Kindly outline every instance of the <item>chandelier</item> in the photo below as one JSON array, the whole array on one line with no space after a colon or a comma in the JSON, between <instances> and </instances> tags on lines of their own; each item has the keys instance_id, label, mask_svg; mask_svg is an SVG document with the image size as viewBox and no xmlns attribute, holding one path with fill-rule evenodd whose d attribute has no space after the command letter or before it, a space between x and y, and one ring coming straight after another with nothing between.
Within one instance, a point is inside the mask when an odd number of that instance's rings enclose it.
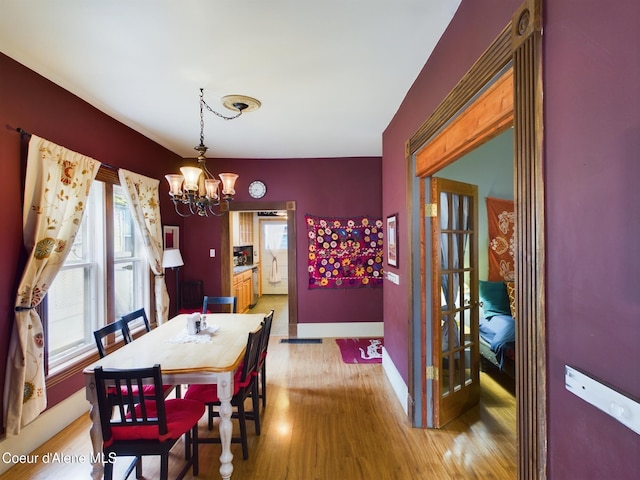
<instances>
[{"instance_id":1,"label":"chandelier","mask_svg":"<svg viewBox=\"0 0 640 480\"><path fill-rule=\"evenodd\" d=\"M254 98L238 95L229 95L221 98L225 107L238 113L232 116L225 116L215 111L204 101L203 92L201 87L200 92L200 144L193 148L198 152L197 161L197 166L185 166L180 168L181 174L171 174L165 175L170 187L169 194L174 204L176 212L184 218L192 215L205 216L220 216L229 211L229 204L235 193L235 183L238 175L234 173L220 173L217 178L207 169L205 153L209 149L204 144L204 107L217 116L226 120L232 120L241 116L243 112L255 110L261 106L260 102ZM214 211L217 206L220 212Z\"/></svg>"}]
</instances>

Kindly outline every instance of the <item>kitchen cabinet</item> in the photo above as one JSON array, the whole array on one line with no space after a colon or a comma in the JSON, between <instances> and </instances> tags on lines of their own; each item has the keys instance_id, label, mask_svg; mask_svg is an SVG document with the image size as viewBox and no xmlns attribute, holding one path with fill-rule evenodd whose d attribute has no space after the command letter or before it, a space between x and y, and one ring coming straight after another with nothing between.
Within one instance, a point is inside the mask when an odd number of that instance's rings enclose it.
<instances>
[{"instance_id":1,"label":"kitchen cabinet","mask_svg":"<svg viewBox=\"0 0 640 480\"><path fill-rule=\"evenodd\" d=\"M233 246L244 246L253 244L253 226L254 212L233 212L232 222L233 232Z\"/></svg>"},{"instance_id":2,"label":"kitchen cabinet","mask_svg":"<svg viewBox=\"0 0 640 480\"><path fill-rule=\"evenodd\" d=\"M252 276L252 268L248 269L233 276L233 294L237 299L237 313L246 313L249 309L253 297Z\"/></svg>"}]
</instances>

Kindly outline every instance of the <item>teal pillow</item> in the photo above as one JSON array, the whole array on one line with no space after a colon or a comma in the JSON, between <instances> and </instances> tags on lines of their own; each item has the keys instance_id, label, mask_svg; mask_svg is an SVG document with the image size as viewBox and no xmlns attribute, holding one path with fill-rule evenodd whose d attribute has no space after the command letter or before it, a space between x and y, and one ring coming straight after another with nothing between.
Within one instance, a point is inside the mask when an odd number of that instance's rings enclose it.
<instances>
[{"instance_id":1,"label":"teal pillow","mask_svg":"<svg viewBox=\"0 0 640 480\"><path fill-rule=\"evenodd\" d=\"M489 319L495 315L511 315L510 302L506 286L504 282L479 281L479 294L483 309L485 318Z\"/></svg>"}]
</instances>

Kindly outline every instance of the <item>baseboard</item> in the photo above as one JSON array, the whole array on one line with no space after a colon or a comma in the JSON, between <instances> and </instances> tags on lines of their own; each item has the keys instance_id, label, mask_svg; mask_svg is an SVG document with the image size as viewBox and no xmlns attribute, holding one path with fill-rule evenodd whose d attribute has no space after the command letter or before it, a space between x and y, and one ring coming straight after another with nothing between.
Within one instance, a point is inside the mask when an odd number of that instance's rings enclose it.
<instances>
[{"instance_id":1,"label":"baseboard","mask_svg":"<svg viewBox=\"0 0 640 480\"><path fill-rule=\"evenodd\" d=\"M401 405L406 416L409 416L408 403L408 388L402 377L394 364L385 348L383 346L383 355L382 364L383 370L391 384L394 391Z\"/></svg>"},{"instance_id":2,"label":"baseboard","mask_svg":"<svg viewBox=\"0 0 640 480\"><path fill-rule=\"evenodd\" d=\"M19 435L15 436L5 437L0 440L0 450L2 454L8 453L12 456L26 455L32 452L61 431L82 415L88 415L89 409L89 403L86 399L86 392L83 388L55 406L47 410L31 423L22 429ZM0 462L0 475L15 465L13 463ZM87 431L87 455L92 452L89 435Z\"/></svg>"},{"instance_id":3,"label":"baseboard","mask_svg":"<svg viewBox=\"0 0 640 480\"><path fill-rule=\"evenodd\" d=\"M351 322L349 323L297 323L297 336L300 338L346 338L369 337L383 337L384 327L383 322Z\"/></svg>"}]
</instances>

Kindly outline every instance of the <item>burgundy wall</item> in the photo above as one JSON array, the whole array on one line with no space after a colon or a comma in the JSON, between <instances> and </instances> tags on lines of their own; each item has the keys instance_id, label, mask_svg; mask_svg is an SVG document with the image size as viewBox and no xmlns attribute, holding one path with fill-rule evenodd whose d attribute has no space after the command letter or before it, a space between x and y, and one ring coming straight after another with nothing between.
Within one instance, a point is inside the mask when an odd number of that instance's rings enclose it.
<instances>
[{"instance_id":1,"label":"burgundy wall","mask_svg":"<svg viewBox=\"0 0 640 480\"><path fill-rule=\"evenodd\" d=\"M181 226L181 243L185 266L180 272L181 278L202 278L206 283L206 292L215 295L220 290L219 257L209 259L209 248L220 249L218 219L181 218L175 213L168 196L164 174L177 170L182 163L181 158L136 132L107 116L80 99L0 53L0 162L5 180L5 198L17 199L21 196L20 136L13 128L19 127L115 167L125 168L160 179L162 223ZM299 322L333 322L382 321L382 289L312 291L306 290L306 234L304 214L335 216L381 215L381 157L365 158L262 160L209 160L209 166L215 171L230 170L240 174L237 200L250 201L246 186L252 179L261 178L269 188L264 201L293 200L297 202L298 261L299 297ZM0 385L4 385L5 365L17 286L24 262L22 243L22 209L19 201L0 203L0 220L4 231L0 238L0 251L6 252L0 259L0 337ZM49 407L83 386L83 379L78 375L48 390ZM167 288L171 297L175 296L175 276L169 271L167 277Z\"/></svg>"},{"instance_id":2,"label":"burgundy wall","mask_svg":"<svg viewBox=\"0 0 640 480\"><path fill-rule=\"evenodd\" d=\"M500 33L520 4L519 0L485 0L471 2L463 1L447 29L383 135L383 217L399 211L399 234L400 254L399 269L400 285L385 281L384 298L385 347L406 383L408 379L409 360L407 356L410 327L410 307L411 298L409 273L410 243L407 230L401 226L408 225L406 190L407 169L405 158L405 143L414 133Z\"/></svg>"},{"instance_id":3,"label":"burgundy wall","mask_svg":"<svg viewBox=\"0 0 640 480\"><path fill-rule=\"evenodd\" d=\"M298 304L298 323L311 323L358 322L363 321L382 322L382 288L372 288L325 290L308 290L307 252L308 244L304 215L347 217L365 215L381 217L381 157L358 157L360 158L239 160L210 159L207 164L212 171L217 172L231 170L240 175L235 200L246 202L251 201L247 191L248 183L259 178L267 184L267 194L261 200L266 202L296 200ZM185 262L184 279L203 279L206 294L215 295L220 293L220 257L209 258L209 249L214 248L220 252L219 219L189 217L184 220L184 232L181 236L185 246L182 252Z\"/></svg>"},{"instance_id":4,"label":"burgundy wall","mask_svg":"<svg viewBox=\"0 0 640 480\"><path fill-rule=\"evenodd\" d=\"M0 237L0 286L0 379L0 385L4 385L6 358L13 317L13 309L17 287L25 260L22 242L22 206L20 201L22 184L20 160L20 135L9 127L18 127L113 166L126 168L156 178L160 177L179 157L136 132L112 119L78 98L0 53L0 146L0 163L2 170L5 202L0 202L0 221L3 233ZM79 375L48 390L48 406L54 405L83 386L83 378ZM170 204L167 200L166 208L163 201L162 209L166 210Z\"/></svg>"},{"instance_id":5,"label":"burgundy wall","mask_svg":"<svg viewBox=\"0 0 640 480\"><path fill-rule=\"evenodd\" d=\"M564 364L577 366L640 399L640 351L639 253L640 224L640 191L636 184L640 174L640 83L639 30L640 6L635 0L615 2L559 0L544 2L545 161L546 203L548 388L548 475L555 479L636 478L640 469L640 436L564 389ZM485 0L462 3L454 19L383 136L383 216L398 210L405 221L405 193L404 144L507 23L520 1ZM409 292L406 280L398 286L384 285L385 346L405 379L407 379L407 340ZM407 248L401 250L400 275L407 276ZM406 233L401 231L401 245L409 245Z\"/></svg>"},{"instance_id":6,"label":"burgundy wall","mask_svg":"<svg viewBox=\"0 0 640 480\"><path fill-rule=\"evenodd\" d=\"M547 253L548 289L547 293L549 426L550 473L553 478L616 479L637 478L640 471L640 436L568 392L564 385L564 364L576 366L640 398L640 347L640 300L638 275L640 271L640 190L637 184L640 174L640 79L639 32L640 4L634 0L611 2L586 1L547 1L545 24L545 130Z\"/></svg>"}]
</instances>

